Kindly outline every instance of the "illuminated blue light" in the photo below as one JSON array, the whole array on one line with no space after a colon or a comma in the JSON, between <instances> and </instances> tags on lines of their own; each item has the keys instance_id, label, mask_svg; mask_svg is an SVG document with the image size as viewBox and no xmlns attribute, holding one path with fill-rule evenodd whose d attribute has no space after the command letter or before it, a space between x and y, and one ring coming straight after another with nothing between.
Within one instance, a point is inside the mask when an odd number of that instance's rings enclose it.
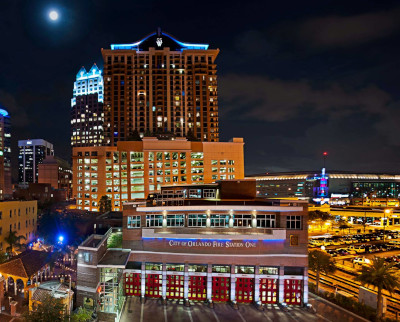
<instances>
[{"instance_id":1,"label":"illuminated blue light","mask_svg":"<svg viewBox=\"0 0 400 322\"><path fill-rule=\"evenodd\" d=\"M71 100L71 107L76 106L76 97L81 95L98 94L98 101L102 103L104 99L103 92L103 85L102 70L98 68L95 63L88 72L83 66L76 75L76 81L74 82L73 97Z\"/></svg>"},{"instance_id":2,"label":"illuminated blue light","mask_svg":"<svg viewBox=\"0 0 400 322\"><path fill-rule=\"evenodd\" d=\"M157 34L154 32L141 40L137 42L129 44L111 44L111 50L140 50L140 46L144 41L153 36ZM170 35L163 32L162 31L162 36L165 36L171 39L177 43L178 45L182 47L181 50L188 50L192 49L197 50L207 50L209 46L208 44L194 44L181 42Z\"/></svg>"},{"instance_id":3,"label":"illuminated blue light","mask_svg":"<svg viewBox=\"0 0 400 322\"><path fill-rule=\"evenodd\" d=\"M9 117L9 113L4 109L0 109L0 114L4 117Z\"/></svg>"},{"instance_id":4,"label":"illuminated blue light","mask_svg":"<svg viewBox=\"0 0 400 322\"><path fill-rule=\"evenodd\" d=\"M203 239L195 238L174 238L156 237L142 237L142 239L150 240L159 239L173 240L186 241L198 240L201 241L208 241L208 242L212 241L225 242L232 241L232 239L215 239L209 238L211 239L207 239L201 238ZM265 239L261 240L236 240L234 241L253 242L257 242L259 241L268 242L275 241L273 242L280 241L285 241L285 239Z\"/></svg>"}]
</instances>

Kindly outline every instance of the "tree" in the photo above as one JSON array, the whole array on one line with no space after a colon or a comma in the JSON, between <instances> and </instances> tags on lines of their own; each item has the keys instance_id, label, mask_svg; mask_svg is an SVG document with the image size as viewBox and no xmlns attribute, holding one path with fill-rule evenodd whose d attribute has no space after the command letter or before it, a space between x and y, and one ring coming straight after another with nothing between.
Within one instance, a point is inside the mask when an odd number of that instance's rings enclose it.
<instances>
[{"instance_id":1,"label":"tree","mask_svg":"<svg viewBox=\"0 0 400 322\"><path fill-rule=\"evenodd\" d=\"M317 210L315 211L310 211L309 214L308 218L309 222L316 221L320 227L320 228L322 232L322 227L326 221L334 219L333 218L333 216L329 213L322 211Z\"/></svg>"},{"instance_id":2,"label":"tree","mask_svg":"<svg viewBox=\"0 0 400 322\"><path fill-rule=\"evenodd\" d=\"M191 128L189 128L188 133L187 131L186 136L187 140L192 141L197 141L197 139L194 134Z\"/></svg>"},{"instance_id":3,"label":"tree","mask_svg":"<svg viewBox=\"0 0 400 322\"><path fill-rule=\"evenodd\" d=\"M140 141L142 140L138 131L137 130L136 128L133 132L131 132L127 139L129 141Z\"/></svg>"},{"instance_id":4,"label":"tree","mask_svg":"<svg viewBox=\"0 0 400 322\"><path fill-rule=\"evenodd\" d=\"M72 321L77 322L84 322L91 321L91 319L93 312L82 307L79 307L78 311L72 316Z\"/></svg>"},{"instance_id":5,"label":"tree","mask_svg":"<svg viewBox=\"0 0 400 322\"><path fill-rule=\"evenodd\" d=\"M21 248L23 244L21 244L21 239L26 240L25 236L21 235L17 236L17 231L10 231L9 233L4 239L7 244L9 244L9 247L6 248L7 252L12 253L15 247Z\"/></svg>"},{"instance_id":6,"label":"tree","mask_svg":"<svg viewBox=\"0 0 400 322\"><path fill-rule=\"evenodd\" d=\"M60 300L53 297L47 296L42 302L37 305L34 309L23 314L24 321L31 322L59 322L68 321L68 317L65 313L65 306Z\"/></svg>"},{"instance_id":7,"label":"tree","mask_svg":"<svg viewBox=\"0 0 400 322\"><path fill-rule=\"evenodd\" d=\"M378 299L377 308L377 319L380 320L382 316L382 302L383 298L382 291L384 288L392 294L395 289L400 287L400 283L398 274L394 267L397 262L386 263L384 258L375 257L372 261L372 265L367 265L362 267L360 271L361 274L356 277L355 280L361 282L362 285L369 285L378 288L377 295Z\"/></svg>"},{"instance_id":8,"label":"tree","mask_svg":"<svg viewBox=\"0 0 400 322\"><path fill-rule=\"evenodd\" d=\"M107 196L103 195L105 196L102 196L99 202L99 209L100 213L110 212L112 209L111 199Z\"/></svg>"},{"instance_id":9,"label":"tree","mask_svg":"<svg viewBox=\"0 0 400 322\"><path fill-rule=\"evenodd\" d=\"M318 295L319 289L319 283L320 273L330 274L335 272L336 270L336 266L334 261L330 255L322 251L318 250L314 250L310 251L308 256L309 262L309 269L313 270L316 274L316 291Z\"/></svg>"}]
</instances>

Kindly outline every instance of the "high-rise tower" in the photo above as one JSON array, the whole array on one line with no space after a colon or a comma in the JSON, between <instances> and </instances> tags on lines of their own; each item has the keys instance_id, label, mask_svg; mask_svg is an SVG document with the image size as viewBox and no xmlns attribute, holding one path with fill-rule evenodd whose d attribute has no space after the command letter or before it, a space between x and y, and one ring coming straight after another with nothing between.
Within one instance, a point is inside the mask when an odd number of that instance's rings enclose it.
<instances>
[{"instance_id":1,"label":"high-rise tower","mask_svg":"<svg viewBox=\"0 0 400 322\"><path fill-rule=\"evenodd\" d=\"M138 134L145 136L162 134L182 136L203 141L219 141L218 122L217 71L215 60L219 52L219 49L208 49L208 44L199 44L183 43L167 33L159 31L152 33L136 43L111 45L111 49L101 49L104 61L104 126L106 145L116 145L116 141L126 141Z\"/></svg>"},{"instance_id":2,"label":"high-rise tower","mask_svg":"<svg viewBox=\"0 0 400 322\"><path fill-rule=\"evenodd\" d=\"M103 83L102 72L95 63L88 72L84 67L81 68L76 76L76 80L74 83L73 97L71 100L71 146L75 147L94 146L99 146L103 144L104 139L103 124L104 120L103 107Z\"/></svg>"},{"instance_id":3,"label":"high-rise tower","mask_svg":"<svg viewBox=\"0 0 400 322\"><path fill-rule=\"evenodd\" d=\"M6 199L12 197L11 163L11 126L9 113L5 109L0 106L0 168L0 199Z\"/></svg>"}]
</instances>

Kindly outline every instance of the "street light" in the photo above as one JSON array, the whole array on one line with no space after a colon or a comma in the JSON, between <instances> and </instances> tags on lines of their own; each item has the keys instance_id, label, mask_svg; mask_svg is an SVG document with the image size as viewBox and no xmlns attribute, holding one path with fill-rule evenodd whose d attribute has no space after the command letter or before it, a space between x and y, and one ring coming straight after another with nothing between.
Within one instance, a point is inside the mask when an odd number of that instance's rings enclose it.
<instances>
[{"instance_id":1,"label":"street light","mask_svg":"<svg viewBox=\"0 0 400 322\"><path fill-rule=\"evenodd\" d=\"M383 240L385 243L385 239L386 237L385 235L386 221L387 223L386 218L386 214L388 217L387 219L389 219L389 214L392 212L392 209L386 209L384 210L385 216L383 219L385 221L383 222L384 226L384 233Z\"/></svg>"}]
</instances>

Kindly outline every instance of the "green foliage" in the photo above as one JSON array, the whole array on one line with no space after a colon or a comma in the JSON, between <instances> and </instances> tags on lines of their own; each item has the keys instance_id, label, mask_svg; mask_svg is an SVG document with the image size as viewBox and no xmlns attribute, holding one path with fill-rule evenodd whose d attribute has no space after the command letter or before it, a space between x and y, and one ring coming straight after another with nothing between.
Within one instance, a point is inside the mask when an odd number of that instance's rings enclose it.
<instances>
[{"instance_id":1,"label":"green foliage","mask_svg":"<svg viewBox=\"0 0 400 322\"><path fill-rule=\"evenodd\" d=\"M318 220L325 221L333 219L333 217L330 213L317 210L315 211L310 211L308 215L310 216L308 217L310 221L314 220Z\"/></svg>"},{"instance_id":2,"label":"green foliage","mask_svg":"<svg viewBox=\"0 0 400 322\"><path fill-rule=\"evenodd\" d=\"M111 199L107 196L105 195L101 197L99 203L99 209L100 213L110 212L112 209Z\"/></svg>"},{"instance_id":3,"label":"green foliage","mask_svg":"<svg viewBox=\"0 0 400 322\"><path fill-rule=\"evenodd\" d=\"M400 284L399 277L397 270L394 268L395 262L391 263L386 263L384 258L375 257L372 261L372 265L362 266L360 273L354 280L361 282L362 285L367 285L375 287L378 289L377 295L378 299L378 303L377 316L378 320L382 317L382 290L385 289L392 294L396 288L400 288Z\"/></svg>"},{"instance_id":4,"label":"green foliage","mask_svg":"<svg viewBox=\"0 0 400 322\"><path fill-rule=\"evenodd\" d=\"M11 252L12 253L15 248L19 248L23 246L23 244L21 244L21 240L26 240L25 236L21 235L17 236L17 231L10 231L6 237L5 236L4 240L8 245L9 243L9 247L7 247L7 252Z\"/></svg>"},{"instance_id":5,"label":"green foliage","mask_svg":"<svg viewBox=\"0 0 400 322\"><path fill-rule=\"evenodd\" d=\"M75 322L84 322L91 321L91 318L93 311L87 310L86 308L80 307L79 307L78 311L72 315L72 321Z\"/></svg>"},{"instance_id":6,"label":"green foliage","mask_svg":"<svg viewBox=\"0 0 400 322\"><path fill-rule=\"evenodd\" d=\"M132 133L131 132L127 139L129 141L140 141L142 140L138 131L137 130L136 128Z\"/></svg>"},{"instance_id":7,"label":"green foliage","mask_svg":"<svg viewBox=\"0 0 400 322\"><path fill-rule=\"evenodd\" d=\"M112 233L108 240L107 245L108 248L122 248L122 242L123 238L122 237L122 233L120 232L116 232L118 233Z\"/></svg>"},{"instance_id":8,"label":"green foliage","mask_svg":"<svg viewBox=\"0 0 400 322\"><path fill-rule=\"evenodd\" d=\"M3 252L0 252L0 264L6 262L8 260L8 256Z\"/></svg>"},{"instance_id":9,"label":"green foliage","mask_svg":"<svg viewBox=\"0 0 400 322\"><path fill-rule=\"evenodd\" d=\"M334 261L330 255L322 251L318 250L314 250L310 251L308 256L309 264L309 269L310 269L316 272L316 291L318 294L319 285L319 281L320 273L329 274L334 273L336 270L336 266Z\"/></svg>"},{"instance_id":10,"label":"green foliage","mask_svg":"<svg viewBox=\"0 0 400 322\"><path fill-rule=\"evenodd\" d=\"M52 297L48 296L36 307L34 311L30 311L23 314L24 321L31 322L59 322L68 321L68 318L65 313L65 307L62 303L60 299L56 299Z\"/></svg>"}]
</instances>

